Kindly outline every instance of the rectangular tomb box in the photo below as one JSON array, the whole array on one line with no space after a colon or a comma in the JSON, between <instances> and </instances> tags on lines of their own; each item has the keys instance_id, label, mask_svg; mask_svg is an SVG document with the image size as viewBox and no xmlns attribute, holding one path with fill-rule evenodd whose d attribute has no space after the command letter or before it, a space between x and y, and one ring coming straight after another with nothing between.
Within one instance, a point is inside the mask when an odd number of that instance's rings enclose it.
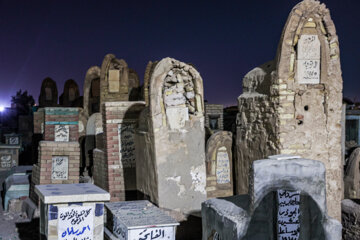
<instances>
[{"instance_id":1,"label":"rectangular tomb box","mask_svg":"<svg viewBox=\"0 0 360 240\"><path fill-rule=\"evenodd\" d=\"M105 230L105 239L118 240L137 240L142 239L171 240L175 240L176 227L179 223L160 209L145 199L140 201L113 202L105 204L107 217L107 224Z\"/></svg>"},{"instance_id":2,"label":"rectangular tomb box","mask_svg":"<svg viewBox=\"0 0 360 240\"><path fill-rule=\"evenodd\" d=\"M91 240L100 240L104 239L104 202L110 200L110 194L102 189L90 183L81 183L79 184L60 184L36 185L35 192L38 196L40 200L40 233L42 238L50 240L78 240L82 239Z\"/></svg>"}]
</instances>

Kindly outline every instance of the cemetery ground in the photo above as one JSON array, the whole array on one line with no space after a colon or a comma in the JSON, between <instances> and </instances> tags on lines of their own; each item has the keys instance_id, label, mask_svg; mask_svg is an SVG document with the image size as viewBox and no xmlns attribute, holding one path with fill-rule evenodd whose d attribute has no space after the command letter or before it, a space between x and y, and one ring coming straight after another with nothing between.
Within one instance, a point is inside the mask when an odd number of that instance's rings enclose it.
<instances>
[{"instance_id":1,"label":"cemetery ground","mask_svg":"<svg viewBox=\"0 0 360 240\"><path fill-rule=\"evenodd\" d=\"M20 213L14 213L10 211L4 211L3 198L3 183L6 177L7 171L0 171L0 189L1 193L0 202L0 240L14 240L18 239L25 240L39 239L39 218L36 218L31 221L24 216Z\"/></svg>"}]
</instances>

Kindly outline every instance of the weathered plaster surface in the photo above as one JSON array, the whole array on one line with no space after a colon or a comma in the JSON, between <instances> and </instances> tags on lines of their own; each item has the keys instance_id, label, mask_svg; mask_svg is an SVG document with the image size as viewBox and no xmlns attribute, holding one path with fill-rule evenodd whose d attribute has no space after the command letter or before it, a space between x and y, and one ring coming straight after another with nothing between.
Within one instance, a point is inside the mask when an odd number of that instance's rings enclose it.
<instances>
[{"instance_id":1,"label":"weathered plaster surface","mask_svg":"<svg viewBox=\"0 0 360 240\"><path fill-rule=\"evenodd\" d=\"M325 165L327 172L326 176L327 202L330 216L340 220L341 214L342 184L341 127L342 89L342 82L339 52L339 44L334 25L329 12L325 5L313 0L305 0L294 7L290 14L282 34L275 62L275 68L272 72L268 72L261 67L267 75L262 72L252 74L252 78L244 77L244 94L239 97L239 121L237 143L238 147L237 172L240 177L238 183L238 193L247 193L246 185L247 173L252 160L264 157L268 154L280 153L285 154L300 154L305 157L322 161ZM321 55L320 84L301 84L296 73L298 60L297 43L302 35L316 35L320 42L320 51ZM264 91L263 86L267 86L268 91ZM269 76L269 84L267 83L266 76Z\"/></svg>"}]
</instances>

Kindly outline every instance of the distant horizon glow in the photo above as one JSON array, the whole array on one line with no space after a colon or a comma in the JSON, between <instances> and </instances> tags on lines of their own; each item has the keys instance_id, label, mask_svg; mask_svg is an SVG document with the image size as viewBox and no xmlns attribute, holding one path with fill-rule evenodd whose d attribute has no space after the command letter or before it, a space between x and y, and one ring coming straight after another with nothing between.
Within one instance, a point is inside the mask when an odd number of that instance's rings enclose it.
<instances>
[{"instance_id":1,"label":"distant horizon glow","mask_svg":"<svg viewBox=\"0 0 360 240\"><path fill-rule=\"evenodd\" d=\"M0 105L0 112L3 112L5 109L6 108L2 105Z\"/></svg>"}]
</instances>

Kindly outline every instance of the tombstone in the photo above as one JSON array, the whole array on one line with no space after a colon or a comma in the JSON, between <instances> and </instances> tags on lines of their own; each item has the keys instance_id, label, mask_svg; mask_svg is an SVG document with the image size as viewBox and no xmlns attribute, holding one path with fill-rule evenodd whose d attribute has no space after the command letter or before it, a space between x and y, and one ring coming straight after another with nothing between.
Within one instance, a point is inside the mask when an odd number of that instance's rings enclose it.
<instances>
[{"instance_id":1,"label":"tombstone","mask_svg":"<svg viewBox=\"0 0 360 240\"><path fill-rule=\"evenodd\" d=\"M327 172L327 203L329 210L329 215L339 220L341 216L342 178L343 165L341 151L342 84L339 54L339 44L334 25L331 19L329 10L324 5L314 0L305 0L294 7L290 14L282 34L275 60L255 68L244 77L243 84L243 94L239 96L238 101L239 112L237 122L237 138L236 142L237 150L236 158L237 193L244 194L248 191L248 174L252 161L274 154L300 154L305 157L322 161L325 165Z\"/></svg>"},{"instance_id":2,"label":"tombstone","mask_svg":"<svg viewBox=\"0 0 360 240\"><path fill-rule=\"evenodd\" d=\"M220 197L233 196L233 179L232 172L233 174L232 153L232 132L218 131L209 138L206 145L206 170L207 184L206 189L208 198Z\"/></svg>"},{"instance_id":3,"label":"tombstone","mask_svg":"<svg viewBox=\"0 0 360 240\"><path fill-rule=\"evenodd\" d=\"M10 134L4 134L5 138L5 144L12 145L17 145L21 146L22 144L21 134L12 133Z\"/></svg>"},{"instance_id":4,"label":"tombstone","mask_svg":"<svg viewBox=\"0 0 360 240\"><path fill-rule=\"evenodd\" d=\"M129 71L129 101L137 101L141 100L140 97L140 83L138 75L136 71L130 68Z\"/></svg>"},{"instance_id":5,"label":"tombstone","mask_svg":"<svg viewBox=\"0 0 360 240\"><path fill-rule=\"evenodd\" d=\"M107 215L107 224L105 230L108 239L125 239L123 240L142 239L175 240L176 227L180 224L171 217L147 200L142 201L132 201L109 203L105 204Z\"/></svg>"},{"instance_id":6,"label":"tombstone","mask_svg":"<svg viewBox=\"0 0 360 240\"><path fill-rule=\"evenodd\" d=\"M203 90L202 78L199 73L192 67L182 62L169 58L165 58L156 65L150 80L150 101L148 109L143 110L142 116L149 116L148 120L140 119L139 128L135 137L136 149L137 187L139 191L160 207L175 211L184 214L195 213L200 210L200 203L206 199L206 193L205 144Z\"/></svg>"},{"instance_id":7,"label":"tombstone","mask_svg":"<svg viewBox=\"0 0 360 240\"><path fill-rule=\"evenodd\" d=\"M223 119L223 109L224 109L223 105L219 104L209 104L205 102L205 126L207 127L213 132L224 130Z\"/></svg>"},{"instance_id":8,"label":"tombstone","mask_svg":"<svg viewBox=\"0 0 360 240\"><path fill-rule=\"evenodd\" d=\"M360 199L360 163L359 165L360 159L360 148L356 148L351 154L347 163L344 175L344 194L345 198L352 199Z\"/></svg>"},{"instance_id":9,"label":"tombstone","mask_svg":"<svg viewBox=\"0 0 360 240\"><path fill-rule=\"evenodd\" d=\"M39 98L39 106L42 107L53 107L57 106L58 100L58 93L56 83L55 81L48 77L44 79L41 86L41 90Z\"/></svg>"},{"instance_id":10,"label":"tombstone","mask_svg":"<svg viewBox=\"0 0 360 240\"><path fill-rule=\"evenodd\" d=\"M44 108L44 140L47 141L68 142L71 141L71 142L78 141L79 135L79 108L72 108L58 107L56 108Z\"/></svg>"},{"instance_id":11,"label":"tombstone","mask_svg":"<svg viewBox=\"0 0 360 240\"><path fill-rule=\"evenodd\" d=\"M19 165L19 152L21 147L20 145L0 144L0 170L10 169L11 168Z\"/></svg>"},{"instance_id":12,"label":"tombstone","mask_svg":"<svg viewBox=\"0 0 360 240\"><path fill-rule=\"evenodd\" d=\"M70 184L79 182L80 162L80 146L78 141L79 131L79 108L70 108L58 107L56 108L44 108L44 136L43 140L39 142L38 157L38 163L33 165L33 171L30 189L30 197L36 204L38 201L37 196L34 191L35 185L52 184Z\"/></svg>"},{"instance_id":13,"label":"tombstone","mask_svg":"<svg viewBox=\"0 0 360 240\"><path fill-rule=\"evenodd\" d=\"M16 173L9 176L5 179L4 185L5 189L3 189L4 193L4 210L6 211L8 210L9 202L13 199L17 199L21 197L28 196L29 196L29 190L30 186L29 175L25 173Z\"/></svg>"},{"instance_id":14,"label":"tombstone","mask_svg":"<svg viewBox=\"0 0 360 240\"><path fill-rule=\"evenodd\" d=\"M102 107L103 103L107 102L116 101L129 101L129 69L127 63L121 59L117 59L113 54L107 54L104 59L101 67L100 78L100 112L102 112Z\"/></svg>"},{"instance_id":15,"label":"tombstone","mask_svg":"<svg viewBox=\"0 0 360 240\"><path fill-rule=\"evenodd\" d=\"M93 66L88 69L85 77L84 86L83 93L84 91L83 103L84 111L84 115L88 117L92 115L92 114L100 111L100 68L97 66Z\"/></svg>"},{"instance_id":16,"label":"tombstone","mask_svg":"<svg viewBox=\"0 0 360 240\"><path fill-rule=\"evenodd\" d=\"M36 186L35 191L41 201L40 206L40 234L47 239L57 239L61 240L72 239L89 239L100 240L104 239L104 202L110 199L109 193L91 184L85 183L83 184L45 185L40 185Z\"/></svg>"},{"instance_id":17,"label":"tombstone","mask_svg":"<svg viewBox=\"0 0 360 240\"><path fill-rule=\"evenodd\" d=\"M60 105L64 107L82 107L80 106L75 105L75 104L78 99L80 95L78 86L76 82L72 79L70 79L65 82L63 94L60 96L59 101Z\"/></svg>"},{"instance_id":18,"label":"tombstone","mask_svg":"<svg viewBox=\"0 0 360 240\"><path fill-rule=\"evenodd\" d=\"M249 194L208 200L202 204L203 240L215 235L221 240L240 239L280 239L328 239L341 239L341 223L327 214L325 167L323 163L319 161L300 158L299 156L285 155L277 155L261 160L253 161L249 189Z\"/></svg>"},{"instance_id":19,"label":"tombstone","mask_svg":"<svg viewBox=\"0 0 360 240\"><path fill-rule=\"evenodd\" d=\"M135 150L137 147L134 142L134 131L137 126L140 113L144 107L145 103L140 101L120 101L118 102L105 102L102 107L103 111L102 120L104 132L103 134L104 144L103 148L99 149L94 150L94 183L99 186L103 187L111 194L111 201L121 201L128 199L135 198L137 188L136 187L136 169ZM100 150L104 154L97 154ZM95 165L100 164L99 168ZM97 156L100 159L95 159Z\"/></svg>"}]
</instances>

